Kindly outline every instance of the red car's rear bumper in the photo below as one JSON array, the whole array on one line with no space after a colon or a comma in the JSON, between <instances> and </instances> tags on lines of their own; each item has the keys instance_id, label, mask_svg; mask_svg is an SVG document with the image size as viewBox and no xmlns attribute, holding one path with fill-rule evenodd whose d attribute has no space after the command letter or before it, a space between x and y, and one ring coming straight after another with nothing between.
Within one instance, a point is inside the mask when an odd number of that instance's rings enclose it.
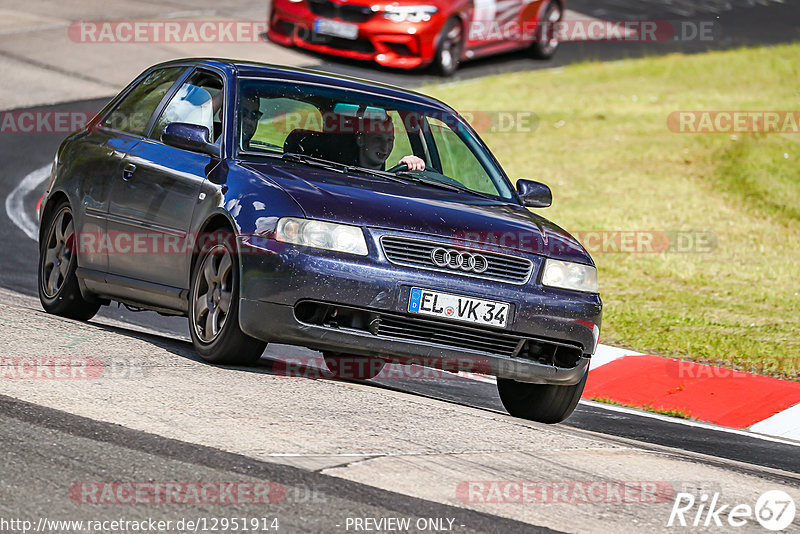
<instances>
[{"instance_id":1,"label":"red car's rear bumper","mask_svg":"<svg viewBox=\"0 0 800 534\"><path fill-rule=\"evenodd\" d=\"M373 15L368 21L358 23L359 28L358 37L353 40L313 33L314 22L319 16L311 12L305 2L288 3L275 0L269 19L267 36L274 42L287 46L295 46L313 51L355 59L374 61L385 66L408 69L425 66L433 61L435 53L437 36L446 17L438 12L431 20L423 23L397 23L385 19L378 14Z\"/></svg>"}]
</instances>

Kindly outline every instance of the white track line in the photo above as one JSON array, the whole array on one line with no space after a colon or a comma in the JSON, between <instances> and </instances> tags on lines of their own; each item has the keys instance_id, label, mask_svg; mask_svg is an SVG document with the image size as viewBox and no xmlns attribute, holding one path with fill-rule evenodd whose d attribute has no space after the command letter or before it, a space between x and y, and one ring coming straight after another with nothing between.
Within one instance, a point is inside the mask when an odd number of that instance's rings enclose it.
<instances>
[{"instance_id":1,"label":"white track line","mask_svg":"<svg viewBox=\"0 0 800 534\"><path fill-rule=\"evenodd\" d=\"M5 208L8 215L12 222L18 227L31 239L35 241L38 240L38 223L29 217L28 212L25 208L25 197L49 177L51 166L48 165L35 170L25 176L22 180L7 197L5 203Z\"/></svg>"}]
</instances>

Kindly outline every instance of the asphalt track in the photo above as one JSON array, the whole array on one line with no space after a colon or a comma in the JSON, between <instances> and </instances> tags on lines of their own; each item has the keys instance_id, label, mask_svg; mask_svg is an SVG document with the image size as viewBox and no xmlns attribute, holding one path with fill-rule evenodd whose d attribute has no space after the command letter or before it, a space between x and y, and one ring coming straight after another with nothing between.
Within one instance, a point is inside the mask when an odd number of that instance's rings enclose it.
<instances>
[{"instance_id":1,"label":"asphalt track","mask_svg":"<svg viewBox=\"0 0 800 534\"><path fill-rule=\"evenodd\" d=\"M733 433L707 425L693 426L689 423L637 411L583 402L564 425L661 446L666 446L731 460L793 472L800 472L800 446L740 433ZM396 381L378 379L367 382L377 387L383 387L498 412L503 412L494 384L474 380L428 379ZM19 134L6 134L0 150L0 161L4 162L4 171L0 177L0 187L4 191L12 191L24 176L47 165L62 138L62 134ZM0 219L7 230L0 235L0 246L5 253L2 258L3 268L0 272L0 286L36 296L36 243L9 220L7 211L3 210ZM114 304L101 309L100 315L147 328L176 340L188 340L188 326L185 318L166 317L150 312L131 312ZM46 111L67 111L99 109L103 101L76 102L36 109ZM47 184L41 184L27 195L24 201L30 219L35 220L35 204ZM285 354L288 346L268 346L262 361L265 365L278 354ZM314 352L301 348L291 348L292 354L313 356ZM35 139L35 151L30 149Z\"/></svg>"},{"instance_id":2,"label":"asphalt track","mask_svg":"<svg viewBox=\"0 0 800 534\"><path fill-rule=\"evenodd\" d=\"M87 520L98 516L98 511L77 507L74 502L53 502L50 496L60 489L66 495L74 481L92 481L99 473L112 472L120 479L143 481L278 481L283 486L281 495L267 504L244 502L230 504L188 503L177 509L171 504L150 504L133 509L119 504L103 510L110 518L124 517L128 521L141 521L150 518L177 521L183 518L267 518L269 526L277 517L280 532L326 532L344 529L346 517L401 517L411 519L412 525L420 518L449 518L456 532L523 532L548 533L557 531L513 520L411 497L289 466L261 461L207 447L189 444L143 432L127 429L39 406L0 395L0 445L17 468L2 480L7 497L0 505L0 517L42 518L70 517L75 520ZM58 470L43 468L42 457L60 465Z\"/></svg>"}]
</instances>

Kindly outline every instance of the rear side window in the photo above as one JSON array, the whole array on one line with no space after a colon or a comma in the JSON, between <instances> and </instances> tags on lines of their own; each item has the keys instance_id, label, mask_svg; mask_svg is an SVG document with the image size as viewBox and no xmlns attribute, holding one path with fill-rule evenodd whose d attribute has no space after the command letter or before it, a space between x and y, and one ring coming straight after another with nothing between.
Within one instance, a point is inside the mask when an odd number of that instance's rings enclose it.
<instances>
[{"instance_id":1,"label":"rear side window","mask_svg":"<svg viewBox=\"0 0 800 534\"><path fill-rule=\"evenodd\" d=\"M122 131L135 135L144 135L146 127L151 117L166 93L184 71L185 67L172 67L155 71L150 74L135 87L121 100L110 114L103 120L103 126Z\"/></svg>"}]
</instances>

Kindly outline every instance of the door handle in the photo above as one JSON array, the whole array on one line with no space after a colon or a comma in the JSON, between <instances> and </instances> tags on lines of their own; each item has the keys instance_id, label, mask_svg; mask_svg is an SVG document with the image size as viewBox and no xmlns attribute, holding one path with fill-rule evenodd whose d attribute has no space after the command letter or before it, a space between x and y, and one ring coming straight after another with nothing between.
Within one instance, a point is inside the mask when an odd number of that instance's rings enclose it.
<instances>
[{"instance_id":1,"label":"door handle","mask_svg":"<svg viewBox=\"0 0 800 534\"><path fill-rule=\"evenodd\" d=\"M129 164L125 166L123 170L122 175L123 180L128 180L132 178L135 171L136 170L136 166L132 164Z\"/></svg>"}]
</instances>

